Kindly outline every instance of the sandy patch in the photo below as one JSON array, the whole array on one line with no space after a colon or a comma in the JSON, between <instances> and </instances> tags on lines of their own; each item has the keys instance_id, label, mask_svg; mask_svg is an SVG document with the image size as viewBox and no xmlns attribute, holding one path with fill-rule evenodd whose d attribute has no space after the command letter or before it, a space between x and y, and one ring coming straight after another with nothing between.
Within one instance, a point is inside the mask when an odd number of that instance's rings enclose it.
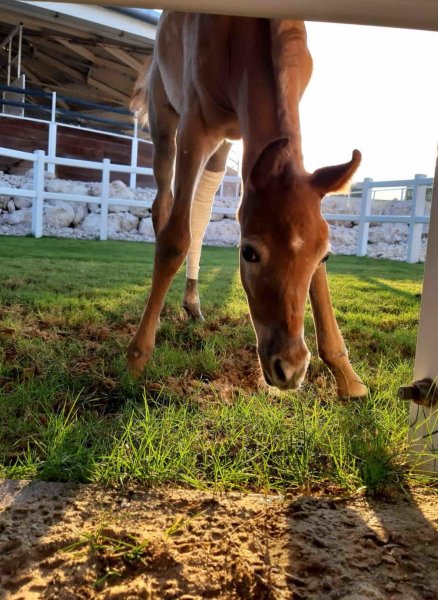
<instances>
[{"instance_id":1,"label":"sandy patch","mask_svg":"<svg viewBox=\"0 0 438 600\"><path fill-rule=\"evenodd\" d=\"M204 598L231 599L311 599L344 600L375 599L432 600L438 597L438 496L432 492L413 492L412 496L380 501L362 498L280 497L251 494L217 494L178 489L110 491L93 486L38 482L3 481L0 485L0 597L6 599L86 599L91 598L120 599L169 599L192 600Z\"/></svg>"}]
</instances>

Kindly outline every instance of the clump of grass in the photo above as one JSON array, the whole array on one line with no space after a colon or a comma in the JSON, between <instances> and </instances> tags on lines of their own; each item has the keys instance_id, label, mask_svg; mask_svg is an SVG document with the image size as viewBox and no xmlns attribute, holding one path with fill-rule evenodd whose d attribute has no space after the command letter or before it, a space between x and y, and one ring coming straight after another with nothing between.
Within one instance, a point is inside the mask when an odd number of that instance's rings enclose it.
<instances>
[{"instance_id":1,"label":"clump of grass","mask_svg":"<svg viewBox=\"0 0 438 600\"><path fill-rule=\"evenodd\" d=\"M133 382L126 373L125 349L140 317L151 272L152 246L142 244L2 237L0 241L2 280L10 282L1 288L0 345L0 476L105 483L182 484L202 488L273 490L322 487L349 490L375 490L391 485L401 485L410 474L406 464L408 408L397 399L397 387L411 380L423 266L348 257L334 257L330 262L330 276L336 312L354 364L371 390L368 399L347 404L338 401L332 377L319 361L313 358L305 386L298 392L276 393L258 384L253 332L248 318L246 302L239 281L235 249L205 248L201 292L206 322L201 324L184 323L179 316L185 274L179 272L166 302L156 350L143 378ZM315 339L309 311L306 316L307 342L315 355Z\"/></svg>"},{"instance_id":2,"label":"clump of grass","mask_svg":"<svg viewBox=\"0 0 438 600\"><path fill-rule=\"evenodd\" d=\"M153 549L149 540L141 540L136 536L126 532L118 533L107 527L101 525L94 531L82 533L77 541L64 548L64 552L70 552L86 554L95 562L97 577L94 586L100 588L111 579L122 578L132 571L147 568L150 562Z\"/></svg>"}]
</instances>

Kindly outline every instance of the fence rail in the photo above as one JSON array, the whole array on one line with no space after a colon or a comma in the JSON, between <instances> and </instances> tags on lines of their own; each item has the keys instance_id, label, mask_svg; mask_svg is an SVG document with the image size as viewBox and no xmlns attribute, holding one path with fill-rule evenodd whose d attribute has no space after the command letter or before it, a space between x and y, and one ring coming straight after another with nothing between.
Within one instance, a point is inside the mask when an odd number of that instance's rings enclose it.
<instances>
[{"instance_id":1,"label":"fence rail","mask_svg":"<svg viewBox=\"0 0 438 600\"><path fill-rule=\"evenodd\" d=\"M46 121L51 120L57 121L57 117L63 117L63 122L75 122L79 119L83 122L96 122L108 125L109 127L126 131L133 129L134 125L131 121L131 113L129 109L124 107L119 107L90 101L54 92L43 91L33 88L0 84L0 92L2 92L4 97L0 99L0 105L4 114L10 114L3 107L10 106L37 112L47 115L48 119L41 119ZM84 110L98 110L108 113L129 117L128 121L119 121L114 119L97 117L95 115L75 110L66 109L58 106L60 102L68 102L75 105L84 107ZM42 98L47 100L48 104L35 103L26 101L26 96L32 98ZM7 93L22 97L21 101L7 100L5 96Z\"/></svg>"},{"instance_id":2,"label":"fence rail","mask_svg":"<svg viewBox=\"0 0 438 600\"><path fill-rule=\"evenodd\" d=\"M83 131L91 131L123 139L129 139L131 143L130 164L132 168L129 185L135 189L137 173L134 169L138 163L139 143L150 144L151 142L139 136L139 124L136 115L125 122L101 117L91 114L68 110L58 107L59 101L67 101L93 110L97 109L118 115L132 116L128 108L116 107L94 103L53 92L46 92L29 88L22 88L8 85L0 84L0 90L4 96L6 92L22 96L22 102L0 98L0 105L2 109L0 117L4 117L43 123L48 126L48 137L47 146L50 159L47 163L48 172L54 173L57 150L58 132L59 126L75 129L79 128ZM21 114L12 114L4 109L8 106L37 111L47 118L36 118ZM38 104L25 103L26 95L42 97L50 101L50 106ZM110 128L105 130L102 125L106 125ZM94 127L86 126L95 123ZM78 121L83 124L78 126ZM129 132L129 134L119 132Z\"/></svg>"},{"instance_id":3,"label":"fence rail","mask_svg":"<svg viewBox=\"0 0 438 600\"><path fill-rule=\"evenodd\" d=\"M40 150L30 153L0 147L0 155L33 162L33 189L29 190L7 187L0 187L0 195L13 196L24 196L32 199L32 219L31 232L36 237L41 237L43 233L44 200L60 200L70 202L92 202L101 205L100 236L101 241L107 239L107 231L109 206L114 205L132 207L151 208L152 202L110 197L110 182L112 173L128 173L133 177L140 175L153 175L151 168L111 163L110 159L105 159L101 162L80 160L46 155L44 151ZM420 261L423 225L429 224L429 216L425 214L426 198L426 190L433 185L433 179L420 174L411 179L392 181L377 181L367 178L362 184L359 213L344 214L324 213L326 221L345 221L358 223L358 238L356 256L366 256L370 223L397 223L409 225L406 262L414 263ZM86 169L98 170L102 172L100 196L93 197L57 192L49 192L44 190L44 175L46 171L53 172L56 165L61 165ZM410 215L378 215L371 212L375 189L390 188L412 188L412 207ZM225 182L236 184L236 196L241 183L240 177L226 176L216 197L221 199L225 198L223 187ZM213 205L213 213L235 216L236 209Z\"/></svg>"}]
</instances>

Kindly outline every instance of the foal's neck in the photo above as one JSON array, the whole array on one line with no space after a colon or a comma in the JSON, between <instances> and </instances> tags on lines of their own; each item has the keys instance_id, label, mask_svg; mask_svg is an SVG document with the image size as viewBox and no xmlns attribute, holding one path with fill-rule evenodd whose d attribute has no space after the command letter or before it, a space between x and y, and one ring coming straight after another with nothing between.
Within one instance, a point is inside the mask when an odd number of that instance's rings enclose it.
<instances>
[{"instance_id":1,"label":"foal's neck","mask_svg":"<svg viewBox=\"0 0 438 600\"><path fill-rule=\"evenodd\" d=\"M281 138L289 138L287 149L290 161L294 171L299 172L304 171L298 103L290 105L287 116L287 121L279 117L277 105L269 107L257 105L248 107L246 114L240 120L243 144L242 179L246 181L262 151L272 142Z\"/></svg>"},{"instance_id":2,"label":"foal's neck","mask_svg":"<svg viewBox=\"0 0 438 600\"><path fill-rule=\"evenodd\" d=\"M242 66L241 79L238 84L238 103L237 110L244 144L243 175L245 181L259 155L266 146L278 138L289 138L288 151L293 169L298 172L304 171L301 143L301 137L299 113L299 102L311 76L312 68L312 60L307 47L305 25L300 20L274 20L259 22L260 28L256 29L255 39L249 41L251 49L246 55L249 59ZM266 60L266 48L270 47L270 60Z\"/></svg>"}]
</instances>

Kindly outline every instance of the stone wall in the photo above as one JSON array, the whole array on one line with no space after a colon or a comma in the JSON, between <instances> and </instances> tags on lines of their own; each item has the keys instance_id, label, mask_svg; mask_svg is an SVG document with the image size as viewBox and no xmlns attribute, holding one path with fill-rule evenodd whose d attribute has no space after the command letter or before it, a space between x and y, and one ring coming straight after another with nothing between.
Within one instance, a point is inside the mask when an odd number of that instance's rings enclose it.
<instances>
[{"instance_id":1,"label":"stone wall","mask_svg":"<svg viewBox=\"0 0 438 600\"><path fill-rule=\"evenodd\" d=\"M71 238L94 239L99 237L100 217L100 205L92 200L101 194L101 184L57 179L46 174L45 189L49 192L59 192L89 197L89 202L71 202L46 200L44 208L44 234ZM109 206L108 225L108 238L141 241L154 241L150 209L117 205L117 198L152 201L156 191L150 188L138 188L133 192L121 181L113 181L110 185L110 195L116 203ZM368 255L405 260L408 224L382 224L370 223ZM0 196L0 234L15 235L29 235L31 228L31 210L32 200L24 196ZM219 246L236 246L239 241L239 225L235 219L220 212L221 208L237 208L238 198L216 198L215 206L219 211L213 214L204 239L204 244ZM357 221L330 221L332 252L340 254L355 254L357 241ZM323 201L323 213L359 214L361 199L351 199L340 196L330 196ZM372 209L373 214L411 214L411 201L374 201ZM22 189L33 189L32 173L28 172L25 176L5 175L0 173L0 185ZM428 228L424 225L422 259L424 259Z\"/></svg>"}]
</instances>

